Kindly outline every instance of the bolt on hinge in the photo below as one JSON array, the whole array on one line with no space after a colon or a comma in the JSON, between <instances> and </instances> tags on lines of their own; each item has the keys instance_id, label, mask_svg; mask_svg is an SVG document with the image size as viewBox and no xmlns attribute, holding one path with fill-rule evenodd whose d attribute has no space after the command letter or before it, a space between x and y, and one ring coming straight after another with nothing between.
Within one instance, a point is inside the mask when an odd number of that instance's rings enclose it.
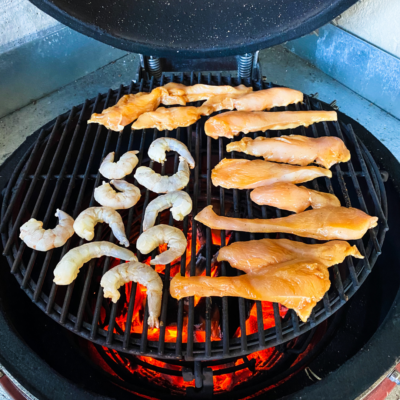
<instances>
[{"instance_id":1,"label":"bolt on hinge","mask_svg":"<svg viewBox=\"0 0 400 400\"><path fill-rule=\"evenodd\" d=\"M389 375L389 379L393 382L394 382L398 385L400 385L400 373L396 370L394 371Z\"/></svg>"}]
</instances>

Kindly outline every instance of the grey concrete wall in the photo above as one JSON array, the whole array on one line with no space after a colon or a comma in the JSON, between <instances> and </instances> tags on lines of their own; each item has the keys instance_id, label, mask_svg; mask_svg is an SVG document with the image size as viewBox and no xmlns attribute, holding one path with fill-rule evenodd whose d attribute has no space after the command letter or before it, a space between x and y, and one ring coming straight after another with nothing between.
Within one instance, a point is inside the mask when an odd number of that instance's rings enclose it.
<instances>
[{"instance_id":1,"label":"grey concrete wall","mask_svg":"<svg viewBox=\"0 0 400 400\"><path fill-rule=\"evenodd\" d=\"M339 17L335 22L339 26L368 42L400 58L400 26L399 22L400 14L400 0L361 0Z\"/></svg>"},{"instance_id":2,"label":"grey concrete wall","mask_svg":"<svg viewBox=\"0 0 400 400\"><path fill-rule=\"evenodd\" d=\"M27 0L0 0L0 51L3 52L41 36L45 32L52 28L56 28L56 26L60 24L55 20L42 12Z\"/></svg>"}]
</instances>

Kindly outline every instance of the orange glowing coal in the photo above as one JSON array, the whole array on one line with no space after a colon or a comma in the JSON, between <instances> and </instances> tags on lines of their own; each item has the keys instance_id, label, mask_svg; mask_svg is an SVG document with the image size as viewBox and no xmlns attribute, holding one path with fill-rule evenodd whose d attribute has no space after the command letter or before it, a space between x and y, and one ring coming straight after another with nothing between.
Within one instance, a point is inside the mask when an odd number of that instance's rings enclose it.
<instances>
[{"instance_id":1,"label":"orange glowing coal","mask_svg":"<svg viewBox=\"0 0 400 400\"><path fill-rule=\"evenodd\" d=\"M260 373L273 367L280 359L282 355L276 352L274 348L270 348L247 355L247 359L250 361L254 360L254 369L244 368L235 372L213 376L214 389L214 393L232 390L236 386ZM112 353L113 358L118 358L121 364L131 373L147 379L162 387L168 388L172 394L180 394L184 393L187 387L194 387L194 381L186 382L182 376L175 376L154 371L139 364L134 365L121 357L115 350L104 348L107 353ZM169 371L182 371L182 367L175 365L150 357L140 356L139 360L151 365L162 368ZM264 320L264 330L275 326L273 306L271 302L262 302L262 309ZM250 311L250 315L246 322L246 334L257 333L257 312L255 303ZM176 327L167 327L165 336L166 342L172 342L176 341L177 333ZM240 365L245 361L241 358L234 362L210 367L214 371ZM136 308L136 301L143 303L143 295L145 299L145 289L138 286L135 302ZM159 329L149 329L148 334L149 340L158 340L159 336ZM201 331L195 331L195 341L200 342L205 342L205 330ZM133 324L132 332L141 333L142 324ZM187 342L187 325L183 330L183 342ZM282 318L288 310L280 306L280 314ZM235 333L234 337L240 337L240 328Z\"/></svg>"},{"instance_id":2,"label":"orange glowing coal","mask_svg":"<svg viewBox=\"0 0 400 400\"><path fill-rule=\"evenodd\" d=\"M247 368L231 373L213 376L214 392L227 391L248 379L259 371L269 369L279 360L280 356L274 356L271 362L271 356L276 350L272 348L256 352L248 356L248 360L255 360L254 368L256 373ZM130 373L135 374L150 380L160 386L168 388L172 393L183 393L185 388L194 386L194 382L185 382L181 376L174 376L157 372L139 364L132 364L115 350L104 347L104 351L111 356L118 359ZM142 334L144 313L146 302L146 287L139 284L129 283L125 285L125 300L116 319L116 324L125 332L129 300L133 289L136 287L134 307L130 332L134 334ZM273 305L269 302L262 302L262 311L265 330L275 325ZM181 371L182 367L149 357L139 356L139 360L151 365L174 371ZM246 321L246 334L249 335L258 332L256 303L254 303L250 311L249 317ZM211 340L222 340L221 330L219 310L217 306L212 313L212 335ZM173 343L177 341L178 332L176 324L171 324L165 327L165 342ZM186 261L185 266L187 275L190 275L190 266L192 243L192 235L189 230L187 237ZM194 342L205 342L205 323L193 327ZM181 270L181 260L179 257L170 264L170 277L175 276ZM152 329L147 330L148 341L158 341L160 337L160 329ZM221 246L220 231L211 230L211 236L213 245ZM187 317L183 318L182 343L187 343L188 336ZM210 366L215 371L221 368L226 368L243 364L244 360L239 358L236 362L219 366ZM210 276L218 276L220 267L219 263L213 262ZM156 264L155 269L160 275L164 275L166 266ZM203 246L196 234L196 256ZM285 316L288 310L284 307L280 306L279 312L281 317ZM167 244L159 246L159 252L161 253L167 250ZM233 337L237 338L241 336L241 331L239 327ZM201 297L195 296L195 307L199 304ZM150 265L151 256L142 261ZM102 308L102 321L105 317L105 312ZM226 243L229 242L230 235L226 235ZM200 275L206 275L205 268ZM119 260L115 260L115 265L119 264ZM107 330L108 326L103 329Z\"/></svg>"}]
</instances>

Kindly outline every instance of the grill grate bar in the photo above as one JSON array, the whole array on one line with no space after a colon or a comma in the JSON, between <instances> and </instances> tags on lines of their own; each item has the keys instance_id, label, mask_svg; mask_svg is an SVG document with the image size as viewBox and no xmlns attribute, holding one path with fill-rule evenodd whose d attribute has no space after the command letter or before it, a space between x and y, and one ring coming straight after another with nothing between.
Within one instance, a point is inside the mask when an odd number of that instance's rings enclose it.
<instances>
[{"instance_id":1,"label":"grill grate bar","mask_svg":"<svg viewBox=\"0 0 400 400\"><path fill-rule=\"evenodd\" d=\"M97 129L96 134L89 157L87 166L85 170L85 175L80 188L75 208L73 213L73 217L76 218L80 212L85 190L87 184L88 178L99 142L103 126L99 125ZM77 281L75 280L68 286L67 291L63 302L60 319L60 324L65 324L67 317L70 304L72 298L73 290ZM103 109L107 108L110 104L110 100L112 95L112 91L111 88L108 92L105 100ZM81 239L79 242L79 246L83 244L85 240ZM106 150L104 148L103 154L103 158L104 158ZM97 240L97 232L95 240Z\"/></svg>"},{"instance_id":2,"label":"grill grate bar","mask_svg":"<svg viewBox=\"0 0 400 400\"><path fill-rule=\"evenodd\" d=\"M206 330L205 347L205 355L207 358L211 357L211 323L212 305L212 301L211 297L206 297L206 305L205 320L206 318L205 326ZM211 205L211 165L211 137L207 136L207 205ZM211 234L211 230L208 226L206 229L206 276L211 276L211 249L212 245Z\"/></svg>"},{"instance_id":3,"label":"grill grate bar","mask_svg":"<svg viewBox=\"0 0 400 400\"><path fill-rule=\"evenodd\" d=\"M361 189L358 179L355 173L354 166L351 160L347 163L351 178L356 191L358 200L361 208L364 212L368 213L368 211ZM355 242L357 242L357 246L360 250L361 254L366 255L366 251L362 239L360 239ZM339 124L335 124L336 131L341 139L344 140L344 138L340 128ZM367 256L364 261L365 266L369 272L371 269L368 258ZM374 231L370 230L371 239L376 241L376 237ZM351 205L349 200L347 205L345 206L350 207ZM342 173L340 181L344 180L343 179L343 175Z\"/></svg>"},{"instance_id":4,"label":"grill grate bar","mask_svg":"<svg viewBox=\"0 0 400 400\"><path fill-rule=\"evenodd\" d=\"M160 328L158 348L158 354L163 356L165 349L165 334L167 315L167 309L169 298L170 272L171 265L169 263L165 268L164 279L164 283L162 303L160 322ZM178 171L179 157L177 152L174 157L174 167L173 172L174 174ZM172 213L170 213L169 220L169 225L173 227L173 218ZM180 128L177 128L176 139L180 141ZM168 136L168 131L165 131L165 136Z\"/></svg>"},{"instance_id":5,"label":"grill grate bar","mask_svg":"<svg viewBox=\"0 0 400 400\"><path fill-rule=\"evenodd\" d=\"M192 219L192 231L191 254L190 276L195 276L196 272L196 246L197 228L197 224L194 218L197 214L198 210L198 202L199 180L199 175L200 143L200 138L201 130L198 121L196 124L195 149L195 159L196 165L194 169L194 178L193 195L192 202L193 200ZM194 317L194 298L192 295L189 299L188 324L187 351L187 359L193 358L193 349Z\"/></svg>"},{"instance_id":6,"label":"grill grate bar","mask_svg":"<svg viewBox=\"0 0 400 400\"><path fill-rule=\"evenodd\" d=\"M353 127L349 124L347 127L351 137L356 150L357 155L361 165L369 190L369 192L374 202L375 209L378 214L380 220L383 224L386 230L388 228L387 221L379 201L367 167L363 156L361 150L359 143L354 133Z\"/></svg>"},{"instance_id":7,"label":"grill grate bar","mask_svg":"<svg viewBox=\"0 0 400 400\"><path fill-rule=\"evenodd\" d=\"M338 162L335 166L336 172L342 192L345 199L345 203L346 207L351 207L351 202L347 187L343 176L341 167ZM359 286L359 283L352 258L353 257L348 257L344 260L349 270L351 279L353 284L356 288ZM324 132L326 136L331 136L327 122L323 122ZM363 247L362 241L360 239L361 245Z\"/></svg>"},{"instance_id":8,"label":"grill grate bar","mask_svg":"<svg viewBox=\"0 0 400 400\"><path fill-rule=\"evenodd\" d=\"M108 329L106 339L106 344L111 345L113 341L113 335L116 322L116 318L118 307L119 299L116 303L112 303L111 307L111 311L109 319ZM99 304L100 305L96 304L95 315L92 320L92 325L91 334L97 334L97 330L96 332L100 314L96 311L98 306L100 312L101 302L107 301L98 297ZM121 150L123 132L130 129L128 128L119 134L117 142L115 151L115 155L118 156ZM103 269L102 277L108 270L111 262L111 258L107 256ZM130 130L130 138L128 148L128 150L131 150L133 142L134 131ZM128 239L130 236L131 224L126 224L125 232ZM98 293L103 296L103 289L100 284L98 287ZM121 96L123 86L121 85L119 95L118 93L116 103ZM110 234L109 241L112 242L115 238L112 232ZM133 83L132 82L129 88L129 93L132 93ZM142 79L139 90L143 88L143 81ZM123 264L125 262L121 260L120 264ZM136 292L136 286L135 288L135 294ZM132 306L134 306L134 302ZM130 325L129 330L130 332ZM132 224L132 218L131 221Z\"/></svg>"},{"instance_id":9,"label":"grill grate bar","mask_svg":"<svg viewBox=\"0 0 400 400\"><path fill-rule=\"evenodd\" d=\"M57 183L52 195L44 221L44 225L47 225L54 207L66 171L71 159L82 122L84 113L86 110L87 102L85 102L72 137L68 150L61 169ZM46 254L45 261L41 270L36 288L34 294L34 301L38 301L42 289L49 265L53 253L53 249ZM62 210L66 210L72 193L72 185L68 187L61 208ZM76 109L72 108L70 116L66 124L63 135L68 131L68 128ZM61 151L63 147L63 139L65 139L66 135L59 141L58 147ZM56 153L55 157L58 158L58 154Z\"/></svg>"},{"instance_id":10,"label":"grill grate bar","mask_svg":"<svg viewBox=\"0 0 400 400\"><path fill-rule=\"evenodd\" d=\"M50 171L54 170L60 154L62 146L66 138L66 134L76 111L74 107L69 114L67 122L65 126L58 146L53 158L49 169ZM45 261L44 261L34 293L34 302L38 300L45 276L52 256L53 250L51 250L46 253ZM21 285L22 288L26 288L29 282L36 259L39 251L33 250ZM47 227L61 184L62 180L59 180L52 194L49 206L47 209L46 214L43 220L43 225ZM49 183L49 179L46 179L40 191L40 193L36 201L34 209L32 213L32 218L35 218L39 212L45 194Z\"/></svg>"},{"instance_id":11,"label":"grill grate bar","mask_svg":"<svg viewBox=\"0 0 400 400\"><path fill-rule=\"evenodd\" d=\"M273 303L274 315L276 338L277 341L281 340L282 336L282 332L281 321L279 310L279 304L277 303ZM280 218L282 217L282 213L280 209L276 208L275 209L276 218ZM286 238L286 234L281 233L277 233L276 236L278 238ZM277 137L283 136L282 135L282 133L279 129L277 132ZM264 132L265 136L266 137L270 137L268 130ZM301 130L301 131L303 135L305 135L305 131L303 126ZM277 107L273 107L271 111L277 111ZM292 134L292 129L289 129L289 135ZM287 106L284 110L288 110ZM298 107L297 103L295 107ZM278 310L278 312L275 311Z\"/></svg>"},{"instance_id":12,"label":"grill grate bar","mask_svg":"<svg viewBox=\"0 0 400 400\"><path fill-rule=\"evenodd\" d=\"M332 311L330 306L328 293L325 293L323 299L323 304L327 315L330 315ZM334 194L334 192L331 181L329 178L325 177L324 180L330 194ZM319 192L319 185L317 179L312 180L313 189ZM312 127L312 132L314 137L318 137L318 133L315 124L314 124L310 127ZM307 111L311 109L309 102L307 97L305 103ZM302 127L302 131L305 136L306 136L306 131L304 127ZM311 243L315 244L316 240L315 239L311 239ZM296 110L300 110L300 108L298 104L296 104ZM298 318L297 320L297 330L298 328Z\"/></svg>"},{"instance_id":13,"label":"grill grate bar","mask_svg":"<svg viewBox=\"0 0 400 400\"><path fill-rule=\"evenodd\" d=\"M82 141L77 159L70 180L65 198L63 204L63 208L67 209L66 208L75 185L75 181L83 156L86 145L90 137L90 133L93 125L88 124L85 130L84 137ZM53 309L55 298L57 291L57 285L53 282L48 302L46 309L46 313L50 313ZM60 259L66 254L69 249L71 242L71 237L63 247L62 252ZM100 93L95 100L93 106L93 111L95 110L100 100L101 96ZM82 108L80 120L85 114L86 109L88 106L88 101L86 101L84 107ZM74 213L73 218L77 217Z\"/></svg>"},{"instance_id":14,"label":"grill grate bar","mask_svg":"<svg viewBox=\"0 0 400 400\"><path fill-rule=\"evenodd\" d=\"M126 321L125 330L123 338L123 349L129 349L129 345L131 334L131 330L134 307L136 295L137 285L135 282L132 282ZM143 161L144 147L146 139L146 130L143 130L140 144L139 148L138 159L138 163L137 168L141 166ZM130 209L128 214L127 231L127 235L130 234L130 230L133 222L134 212L136 208L135 206ZM136 131L131 131L129 147L129 151L133 149L133 138ZM144 82L142 78L139 88L139 91L142 91ZM150 91L153 89L154 79L150 80ZM137 185L138 184L136 179L134 179L134 184ZM141 256L142 255L138 254L139 261L141 261ZM130 94L132 91L132 85L130 88Z\"/></svg>"},{"instance_id":15,"label":"grill grate bar","mask_svg":"<svg viewBox=\"0 0 400 400\"><path fill-rule=\"evenodd\" d=\"M91 285L92 277L94 268L96 264L96 259L94 259L89 262L89 264L80 299L76 322L75 323L75 330L79 332L82 328L82 325L85 311L88 293ZM112 136L116 134L112 131L108 129L106 140L103 151L101 161L104 159L108 152L108 150ZM103 225L97 227L94 241L100 241L103 229ZM121 139L122 135L121 134L118 136L117 147L115 153L116 158L119 157L119 150L121 143ZM94 188L98 187L102 176L98 170L96 179L94 184ZM116 102L122 97L123 86L121 84L117 95ZM89 207L93 207L95 204L94 193L93 189L89 205ZM109 264L111 258L106 257L104 268ZM111 232L109 239L111 243L114 239L114 237Z\"/></svg>"},{"instance_id":16,"label":"grill grate bar","mask_svg":"<svg viewBox=\"0 0 400 400\"><path fill-rule=\"evenodd\" d=\"M177 329L176 349L175 353L177 357L182 357L182 345L183 323L183 312L184 300L182 299L178 301ZM186 263L187 251L186 249L181 258L180 272L181 276L185 276L186 272ZM192 154L192 145L191 147L192 139L192 128L193 127L189 126L186 131L187 131L187 137L188 149ZM186 216L183 223L183 234L187 237L189 218L190 217ZM186 187L185 191L189 194L189 188L190 184ZM192 241L193 239L193 232L192 234Z\"/></svg>"},{"instance_id":17,"label":"grill grate bar","mask_svg":"<svg viewBox=\"0 0 400 400\"><path fill-rule=\"evenodd\" d=\"M24 215L36 185L38 179L34 179L31 183L27 193L23 201L16 218L7 242L4 249L3 254L8 256L12 245L15 240L21 225L21 221ZM58 117L48 140L42 157L36 170L34 175L39 175L45 163L54 140L55 140L56 134L61 123L61 117ZM31 218L35 218L36 214L32 213ZM10 208L14 208L14 204L10 204Z\"/></svg>"},{"instance_id":18,"label":"grill grate bar","mask_svg":"<svg viewBox=\"0 0 400 400\"><path fill-rule=\"evenodd\" d=\"M341 278L341 275L337 264L331 267L334 285L339 295L340 301L343 303L347 301L346 296L344 292L343 282ZM330 194L335 194L332 185L330 178L324 178L327 187ZM327 298L328 294L325 294L324 299L325 312L329 315L331 311L330 307L326 308ZM318 131L315 123L311 126L314 137L319 137ZM310 102L308 98L306 98L305 105L307 110L311 110ZM347 189L343 190L342 188L342 193L345 200L348 196ZM314 189L319 191L319 187L315 179L314 182Z\"/></svg>"},{"instance_id":19,"label":"grill grate bar","mask_svg":"<svg viewBox=\"0 0 400 400\"><path fill-rule=\"evenodd\" d=\"M200 188L199 178L200 170L200 137L202 133L201 124L202 120L196 122L195 139L195 161L194 176L193 195L192 202L193 200L192 219L192 232L191 255L190 276L195 276L196 272L196 253L197 223L194 218L197 214L198 210L198 195ZM194 324L194 295L189 298L188 325L187 349L186 356L188 360L193 358ZM192 72L190 81L192 86L194 82L194 73ZM201 72L198 75L198 83L201 83Z\"/></svg>"},{"instance_id":20,"label":"grill grate bar","mask_svg":"<svg viewBox=\"0 0 400 400\"><path fill-rule=\"evenodd\" d=\"M13 209L16 199L18 199L24 184L24 180L26 179L34 161L35 160L39 150L45 139L46 132L43 128L39 134L38 138L35 143L33 150L29 157L24 171L12 195L9 205L6 210L5 214L0 226L0 232L5 232L8 223L12 214ZM10 190L16 177L16 170L15 172L15 178L14 174L8 185L6 190ZM34 179L35 175L29 175L33 177L30 179Z\"/></svg>"},{"instance_id":21,"label":"grill grate bar","mask_svg":"<svg viewBox=\"0 0 400 400\"><path fill-rule=\"evenodd\" d=\"M261 301L257 301L255 302L256 306L257 316L258 336L259 344L260 348L265 346L265 335L263 319L262 305ZM248 218L252 219L253 217L253 206L252 201L250 197L251 190L246 190L247 208L247 210ZM255 235L254 233L250 233L250 238L251 240L255 240Z\"/></svg>"},{"instance_id":22,"label":"grill grate bar","mask_svg":"<svg viewBox=\"0 0 400 400\"><path fill-rule=\"evenodd\" d=\"M239 312L239 317L241 336L240 335L241 347L241 352L247 351L247 345L246 322L246 315L245 300L242 298L238 298ZM238 189L233 189L234 214L236 218L240 218L239 199L240 195ZM240 241L240 233L235 231L235 241ZM231 158L236 158L236 152L233 151L231 154ZM237 273L238 276L242 275L242 271L238 270Z\"/></svg>"},{"instance_id":23,"label":"grill grate bar","mask_svg":"<svg viewBox=\"0 0 400 400\"><path fill-rule=\"evenodd\" d=\"M143 319L143 328L140 343L140 353L144 353L147 347L148 335L148 309L147 298L146 301ZM143 206L143 210L145 210L146 209L149 202L149 198L150 194L148 189L146 189L145 194L145 200ZM156 140L157 138L158 131L154 128L152 141ZM140 235L143 231L143 225L144 211L142 214L142 218L140 230ZM149 168L153 168L154 162L151 160L149 164ZM138 252L138 256L141 255L139 251ZM154 251L151 256L153 258ZM140 262L141 260L142 259L138 257Z\"/></svg>"},{"instance_id":24,"label":"grill grate bar","mask_svg":"<svg viewBox=\"0 0 400 400\"><path fill-rule=\"evenodd\" d=\"M229 347L229 325L228 302L228 297L222 297L222 331L223 335L222 339L223 345L223 354L226 358L230 354ZM220 196L220 215L225 217L225 189L221 186L219 190ZM224 146L223 139L219 137L218 142L218 161L220 162L224 157ZM226 246L226 233L224 229L220 231L221 244L221 248ZM224 260L221 264L221 276L227 276L226 263ZM217 77L219 87L221 84L221 73L219 73Z\"/></svg>"}]
</instances>

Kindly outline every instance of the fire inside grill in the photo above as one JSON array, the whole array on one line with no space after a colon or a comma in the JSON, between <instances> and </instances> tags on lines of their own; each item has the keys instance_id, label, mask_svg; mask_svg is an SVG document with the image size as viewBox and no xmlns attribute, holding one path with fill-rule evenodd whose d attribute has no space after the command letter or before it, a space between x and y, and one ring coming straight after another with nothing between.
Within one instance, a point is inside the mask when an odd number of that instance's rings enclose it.
<instances>
[{"instance_id":1,"label":"fire inside grill","mask_svg":"<svg viewBox=\"0 0 400 400\"><path fill-rule=\"evenodd\" d=\"M203 207L211 203L219 214L244 218L275 218L290 214L274 208L252 204L249 191L228 190L211 186L211 170L223 157L236 157L235 153L225 154L227 139L221 138L216 141L204 135L204 118L194 125L171 132L153 130L131 131L129 126L119 134L86 122L91 114L115 104L123 94L147 91L173 80L189 85L197 83L238 85L242 83L259 90L271 86L263 82L194 73L168 77L163 75L160 81L144 81L100 95L62 115L38 131L36 141L22 159L11 178L4 195L1 224L3 246L12 272L30 298L53 319L78 335L90 341L115 357L139 356L138 362L145 360L148 365L173 363L177 360L196 361L236 358L231 367L239 370L244 356L252 353L254 372L274 352L273 347L283 343L289 343L320 324L346 303L365 280L380 253L387 227L387 207L385 190L378 167L363 144L355 135L351 127L341 123L325 122L283 132L313 136L334 135L343 139L353 156L350 162L333 166L333 179L319 178L306 185L313 189L336 194L344 206L353 206L379 218L379 225L355 243L365 258L356 262L349 257L341 264L330 268L331 289L314 309L307 323L301 322L295 313L275 303L246 300L242 298L190 298L177 301L169 296L169 280L178 272L184 275L233 276L239 273L225 262L219 263L215 259L219 248L235 241L269 237L316 242L291 235L265 235L236 232L214 231L197 223L194 218ZM54 267L68 250L84 242L74 235L63 248L52 250L44 254L27 248L18 238L19 227L31 217L43 220L45 228L55 224L54 213L57 207L76 217L82 210L95 205L93 191L102 181L98 168L103 158L113 150L117 157L129 150L139 150L139 165L147 165L162 174L171 174L177 171L178 155L170 155L162 166L148 159L147 150L151 142L161 136L175 137L186 144L197 162L187 189L193 201L193 212L181 222L174 221L168 210L162 213L157 221L181 228L188 240L188 248L181 258L166 266L156 266L164 285L159 329L148 329L147 322L146 288L133 282L120 289L121 297L115 305L103 297L100 281L102 274L122 261L104 257L90 262L80 272L77 279L67 287L59 287L52 283ZM140 234L143 211L153 196L146 189L136 207L121 212L132 247ZM283 108L287 110L322 109L322 103L306 96L304 103ZM116 241L108 227L100 225L95 230L95 240ZM225 376L220 382L220 388L232 387L244 380L228 383ZM151 257L138 255L141 262L149 263ZM179 369L176 374L180 380L185 372ZM136 184L131 175L127 180ZM167 249L160 246L159 253Z\"/></svg>"}]
</instances>

